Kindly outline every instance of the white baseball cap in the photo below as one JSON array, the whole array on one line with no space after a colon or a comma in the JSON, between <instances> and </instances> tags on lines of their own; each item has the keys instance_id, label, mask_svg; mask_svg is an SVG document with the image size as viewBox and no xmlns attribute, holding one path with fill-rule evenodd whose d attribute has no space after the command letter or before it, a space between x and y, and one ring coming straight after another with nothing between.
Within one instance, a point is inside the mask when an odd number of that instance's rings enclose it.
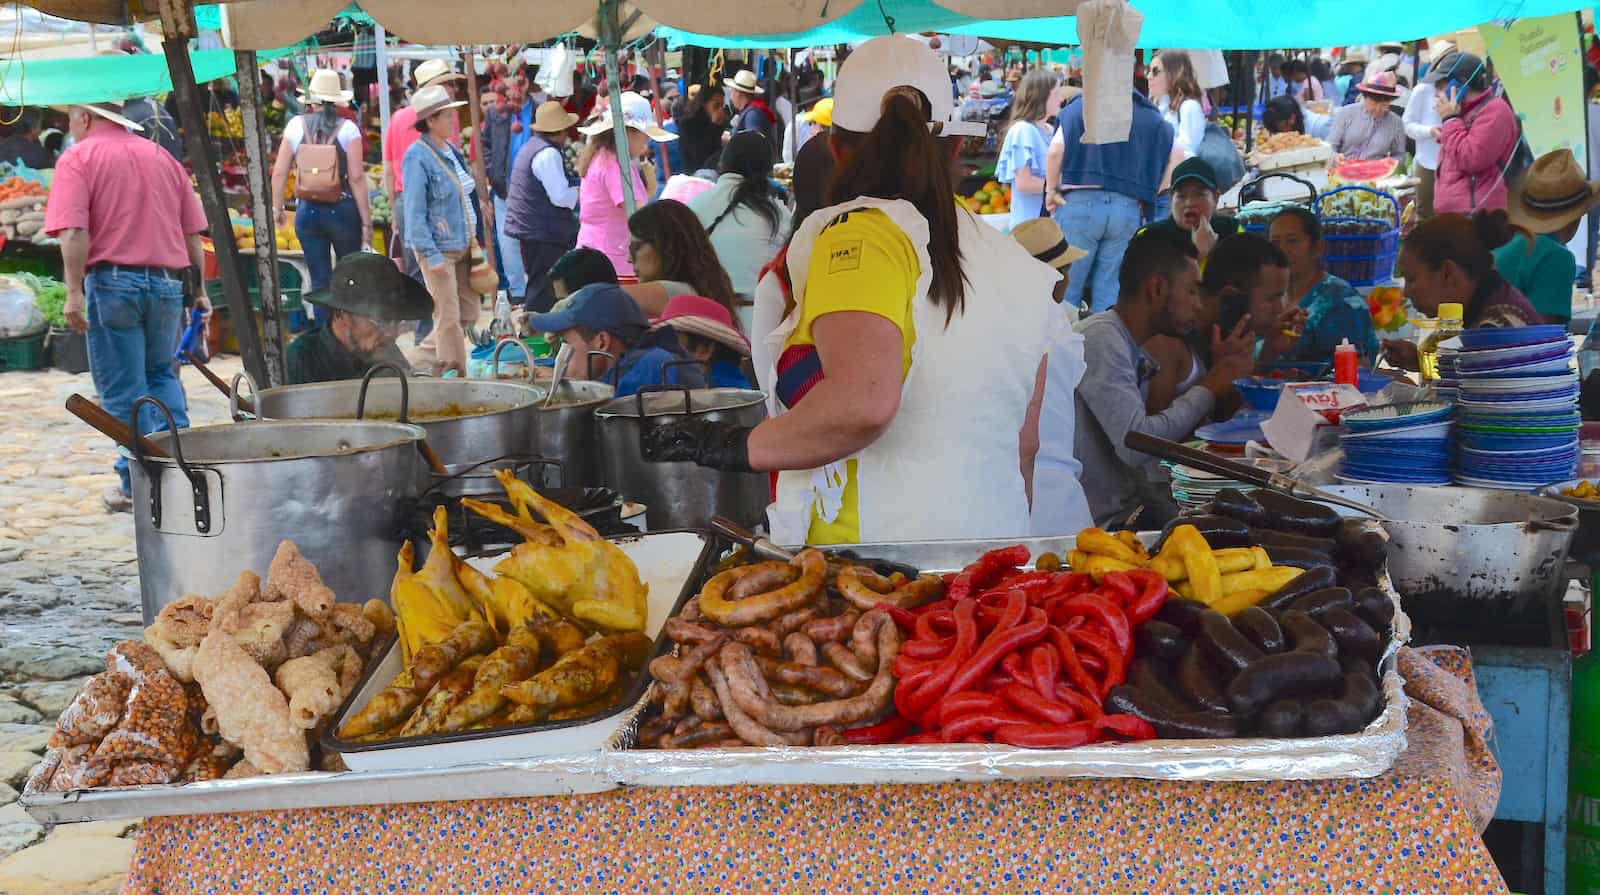
<instances>
[{"instance_id":1,"label":"white baseball cap","mask_svg":"<svg viewBox=\"0 0 1600 895\"><path fill-rule=\"evenodd\" d=\"M899 87L912 87L926 98L931 108L929 125L939 136L983 136L987 130L986 122L961 122L955 115L950 80L945 62L924 43L902 35L890 35L869 40L851 53L841 67L834 88L833 126L864 134L871 131L881 116L885 94Z\"/></svg>"},{"instance_id":2,"label":"white baseball cap","mask_svg":"<svg viewBox=\"0 0 1600 895\"><path fill-rule=\"evenodd\" d=\"M656 124L648 101L637 92L627 91L621 94L624 125L645 134L658 142L668 142L678 139L677 135L666 131ZM613 125L612 109L608 106L600 117L590 125L579 128L579 132L588 136L593 136L610 131Z\"/></svg>"}]
</instances>

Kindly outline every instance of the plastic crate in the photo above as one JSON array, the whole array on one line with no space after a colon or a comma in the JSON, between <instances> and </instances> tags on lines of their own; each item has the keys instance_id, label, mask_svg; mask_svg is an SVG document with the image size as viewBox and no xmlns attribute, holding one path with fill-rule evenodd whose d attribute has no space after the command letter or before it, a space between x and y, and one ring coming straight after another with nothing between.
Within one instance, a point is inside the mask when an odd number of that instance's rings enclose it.
<instances>
[{"instance_id":1,"label":"plastic crate","mask_svg":"<svg viewBox=\"0 0 1600 895\"><path fill-rule=\"evenodd\" d=\"M45 349L46 333L40 333L36 335L14 339L0 340L0 371L17 371L34 370L44 367L46 360Z\"/></svg>"},{"instance_id":2,"label":"plastic crate","mask_svg":"<svg viewBox=\"0 0 1600 895\"><path fill-rule=\"evenodd\" d=\"M298 311L302 309L301 295L305 287L300 272L294 265L280 261L278 268L279 289L282 299L282 308L286 311ZM261 305L259 283L256 266L253 259L242 267L243 277L252 308L260 311ZM216 307L226 307L225 295L220 278L208 277L206 281L207 292Z\"/></svg>"},{"instance_id":3,"label":"plastic crate","mask_svg":"<svg viewBox=\"0 0 1600 895\"><path fill-rule=\"evenodd\" d=\"M1359 186L1343 186L1317 196L1316 209L1323 227L1324 261L1327 272L1357 287L1375 286L1391 281L1400 241L1399 204L1393 195L1371 188ZM1330 196L1349 191L1367 192L1388 200L1394 209L1392 221L1369 217L1327 216L1323 213L1324 203ZM1332 226L1346 223L1383 226L1383 230L1362 234L1344 234L1329 232Z\"/></svg>"}]
</instances>

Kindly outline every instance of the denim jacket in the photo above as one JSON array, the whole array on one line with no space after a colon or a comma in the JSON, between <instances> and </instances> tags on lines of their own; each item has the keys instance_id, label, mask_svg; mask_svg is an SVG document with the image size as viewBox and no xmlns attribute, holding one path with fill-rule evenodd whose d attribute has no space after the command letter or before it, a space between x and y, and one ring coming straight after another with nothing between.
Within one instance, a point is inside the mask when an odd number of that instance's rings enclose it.
<instances>
[{"instance_id":1,"label":"denim jacket","mask_svg":"<svg viewBox=\"0 0 1600 895\"><path fill-rule=\"evenodd\" d=\"M431 267L444 262L444 253L465 251L469 244L469 223L466 218L466 209L454 173L436 154L424 135L412 144L403 157L402 178L407 187L403 194L404 235L408 248L421 253ZM457 149L447 144L445 151L453 152L465 167L466 162Z\"/></svg>"}]
</instances>

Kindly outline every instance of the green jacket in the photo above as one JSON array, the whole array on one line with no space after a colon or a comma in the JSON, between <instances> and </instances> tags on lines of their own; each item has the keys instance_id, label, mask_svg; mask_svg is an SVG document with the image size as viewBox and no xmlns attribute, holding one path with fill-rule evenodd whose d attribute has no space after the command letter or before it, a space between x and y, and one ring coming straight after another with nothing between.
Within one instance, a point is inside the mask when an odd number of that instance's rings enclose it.
<instances>
[{"instance_id":1,"label":"green jacket","mask_svg":"<svg viewBox=\"0 0 1600 895\"><path fill-rule=\"evenodd\" d=\"M331 332L331 328L324 324L297 337L286 350L287 384L298 384L362 378L372 365L385 361L394 363L409 373L410 367L397 345L391 342L371 357L359 357L344 347Z\"/></svg>"},{"instance_id":2,"label":"green jacket","mask_svg":"<svg viewBox=\"0 0 1600 895\"><path fill-rule=\"evenodd\" d=\"M1545 317L1564 322L1572 317L1571 303L1577 268L1576 261L1570 251L1549 234L1537 235L1530 253L1525 237L1519 234L1493 252L1495 267L1498 273L1525 296L1537 311Z\"/></svg>"}]
</instances>

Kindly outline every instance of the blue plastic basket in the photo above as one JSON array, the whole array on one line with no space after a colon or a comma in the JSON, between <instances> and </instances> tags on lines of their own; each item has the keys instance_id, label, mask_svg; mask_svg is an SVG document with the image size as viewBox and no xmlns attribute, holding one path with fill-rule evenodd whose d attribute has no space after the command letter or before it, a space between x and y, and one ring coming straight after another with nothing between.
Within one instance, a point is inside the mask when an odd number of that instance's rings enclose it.
<instances>
[{"instance_id":1,"label":"blue plastic basket","mask_svg":"<svg viewBox=\"0 0 1600 895\"><path fill-rule=\"evenodd\" d=\"M1323 225L1324 261L1328 272L1358 287L1379 285L1391 280L1399 245L1399 205L1394 195L1364 186L1342 186L1322 194L1316 200L1316 210ZM1395 207L1392 221L1366 217L1323 216L1323 203L1330 197L1345 191L1369 192L1388 200ZM1360 234L1328 233L1329 225L1340 223L1380 224L1386 228L1380 232Z\"/></svg>"}]
</instances>

